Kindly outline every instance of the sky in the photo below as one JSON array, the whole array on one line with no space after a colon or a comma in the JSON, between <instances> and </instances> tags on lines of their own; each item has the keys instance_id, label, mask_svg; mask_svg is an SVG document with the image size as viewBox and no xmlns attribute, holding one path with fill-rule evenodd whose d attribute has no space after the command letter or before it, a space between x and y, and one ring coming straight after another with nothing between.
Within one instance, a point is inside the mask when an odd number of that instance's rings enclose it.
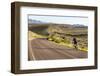
<instances>
[{"instance_id":1,"label":"sky","mask_svg":"<svg viewBox=\"0 0 100 76\"><path fill-rule=\"evenodd\" d=\"M60 16L46 15L28 15L28 19L37 20L44 22L54 23L63 24L81 24L87 26L88 26L88 17L80 16Z\"/></svg>"}]
</instances>

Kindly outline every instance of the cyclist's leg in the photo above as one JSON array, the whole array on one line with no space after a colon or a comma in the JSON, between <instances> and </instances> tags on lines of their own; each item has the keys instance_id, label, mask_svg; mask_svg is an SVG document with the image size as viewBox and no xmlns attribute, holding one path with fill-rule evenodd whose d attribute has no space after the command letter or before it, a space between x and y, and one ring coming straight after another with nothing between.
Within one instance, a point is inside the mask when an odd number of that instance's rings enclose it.
<instances>
[{"instance_id":1,"label":"cyclist's leg","mask_svg":"<svg viewBox=\"0 0 100 76\"><path fill-rule=\"evenodd\" d=\"M77 44L74 44L75 49L77 49Z\"/></svg>"}]
</instances>

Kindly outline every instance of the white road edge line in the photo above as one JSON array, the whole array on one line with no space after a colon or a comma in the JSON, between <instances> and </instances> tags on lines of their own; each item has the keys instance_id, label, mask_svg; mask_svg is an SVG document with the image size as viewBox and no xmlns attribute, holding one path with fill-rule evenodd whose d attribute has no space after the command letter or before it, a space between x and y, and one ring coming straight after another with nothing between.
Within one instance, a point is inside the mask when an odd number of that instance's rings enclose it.
<instances>
[{"instance_id":1,"label":"white road edge line","mask_svg":"<svg viewBox=\"0 0 100 76\"><path fill-rule=\"evenodd\" d=\"M31 41L33 40L29 40L29 45L30 51L32 55L33 60L36 60L35 55L33 50L32 52L32 46Z\"/></svg>"}]
</instances>

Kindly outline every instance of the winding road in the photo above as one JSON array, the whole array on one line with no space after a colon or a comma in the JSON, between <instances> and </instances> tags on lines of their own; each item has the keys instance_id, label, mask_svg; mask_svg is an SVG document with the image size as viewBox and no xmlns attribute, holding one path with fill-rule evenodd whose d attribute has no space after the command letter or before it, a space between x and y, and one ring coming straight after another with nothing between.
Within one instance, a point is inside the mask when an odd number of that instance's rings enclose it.
<instances>
[{"instance_id":1,"label":"winding road","mask_svg":"<svg viewBox=\"0 0 100 76\"><path fill-rule=\"evenodd\" d=\"M36 38L38 39L29 40L28 46L29 44L28 51L28 60L46 60L61 59L70 59L83 58L87 58L88 54L87 56L88 53L87 52L78 50L64 46L56 44L56 43L49 41L44 38Z\"/></svg>"}]
</instances>

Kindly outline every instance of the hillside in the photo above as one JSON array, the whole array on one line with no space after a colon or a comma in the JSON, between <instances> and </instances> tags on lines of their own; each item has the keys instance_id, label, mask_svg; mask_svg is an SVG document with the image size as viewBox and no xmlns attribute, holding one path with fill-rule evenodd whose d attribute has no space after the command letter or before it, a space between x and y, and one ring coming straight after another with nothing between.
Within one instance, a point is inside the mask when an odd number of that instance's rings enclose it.
<instances>
[{"instance_id":1,"label":"hillside","mask_svg":"<svg viewBox=\"0 0 100 76\"><path fill-rule=\"evenodd\" d=\"M73 48L72 38L73 40L74 36L77 40L78 42L78 49L85 51L89 50L87 49L88 47L88 27L83 25L75 24L74 25L68 24L59 24L47 23L43 23L43 21L41 25L40 23L42 22L40 20L38 24L29 24L29 31L33 32L34 34L33 39L36 38L43 38L41 37L45 38L44 37L51 41L52 41L60 45L68 46L69 47Z\"/></svg>"},{"instance_id":2,"label":"hillside","mask_svg":"<svg viewBox=\"0 0 100 76\"><path fill-rule=\"evenodd\" d=\"M48 23L50 24L29 24L29 30L33 31L40 34L47 35L51 33L54 33L55 32L64 34L69 35L80 35L78 34L83 35L87 34L87 26L81 25L77 25L63 24L54 24Z\"/></svg>"}]
</instances>

